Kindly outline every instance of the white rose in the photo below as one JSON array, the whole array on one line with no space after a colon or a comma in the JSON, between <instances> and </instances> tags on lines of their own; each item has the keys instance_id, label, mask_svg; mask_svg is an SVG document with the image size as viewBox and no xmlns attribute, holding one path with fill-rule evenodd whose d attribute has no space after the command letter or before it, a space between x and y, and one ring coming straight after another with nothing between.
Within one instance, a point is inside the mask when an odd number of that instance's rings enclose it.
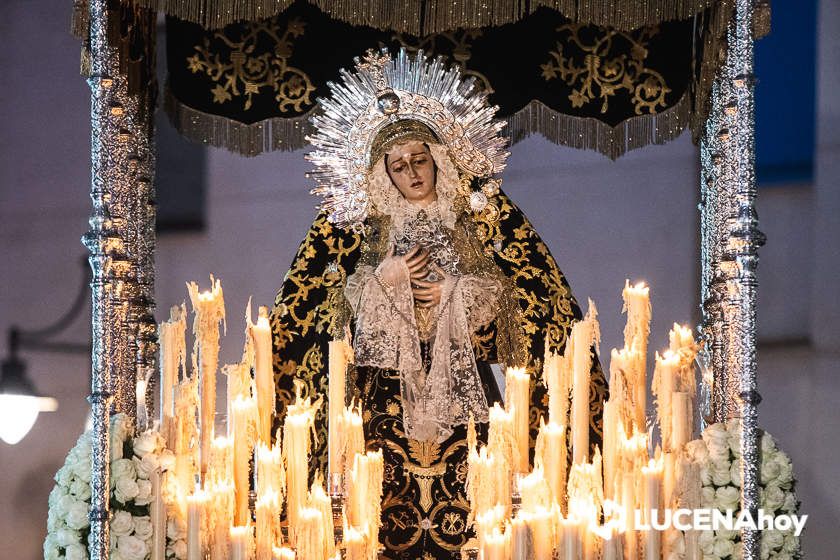
<instances>
[{"instance_id":1,"label":"white rose","mask_svg":"<svg viewBox=\"0 0 840 560\"><path fill-rule=\"evenodd\" d=\"M85 546L81 544L72 544L65 548L65 556L66 560L88 560L88 554L87 550Z\"/></svg>"},{"instance_id":2,"label":"white rose","mask_svg":"<svg viewBox=\"0 0 840 560\"><path fill-rule=\"evenodd\" d=\"M718 539L722 539L734 541L737 535L738 535L738 531L725 529L722 528L716 531L716 536Z\"/></svg>"},{"instance_id":3,"label":"white rose","mask_svg":"<svg viewBox=\"0 0 840 560\"><path fill-rule=\"evenodd\" d=\"M91 479L91 456L85 456L76 461L71 464L71 469L74 476L85 482L89 483Z\"/></svg>"},{"instance_id":4,"label":"white rose","mask_svg":"<svg viewBox=\"0 0 840 560\"><path fill-rule=\"evenodd\" d=\"M158 458L155 454L149 453L142 458L134 457L133 461L139 478L144 479L149 479L153 473L159 469L160 465Z\"/></svg>"},{"instance_id":5,"label":"white rose","mask_svg":"<svg viewBox=\"0 0 840 560\"><path fill-rule=\"evenodd\" d=\"M792 556L790 554L783 550L777 552L773 555L773 559L776 560L792 560Z\"/></svg>"},{"instance_id":6,"label":"white rose","mask_svg":"<svg viewBox=\"0 0 840 560\"><path fill-rule=\"evenodd\" d=\"M726 449L728 454L729 442L729 435L726 430L725 425L721 423L709 425L701 435L709 450L710 454L717 452L720 453L722 449Z\"/></svg>"},{"instance_id":7,"label":"white rose","mask_svg":"<svg viewBox=\"0 0 840 560\"><path fill-rule=\"evenodd\" d=\"M776 457L776 462L779 466L779 470L778 481L781 486L789 486L793 479L793 466L791 460L785 453L780 451Z\"/></svg>"},{"instance_id":8,"label":"white rose","mask_svg":"<svg viewBox=\"0 0 840 560\"><path fill-rule=\"evenodd\" d=\"M123 560L123 558L120 553L116 548L116 541L114 541L114 543L111 548L109 556L109 560Z\"/></svg>"},{"instance_id":9,"label":"white rose","mask_svg":"<svg viewBox=\"0 0 840 560\"><path fill-rule=\"evenodd\" d=\"M701 438L696 440L693 440L687 443L685 447L686 451L691 459L695 462L700 463L705 461L708 457L708 450L705 443Z\"/></svg>"},{"instance_id":10,"label":"white rose","mask_svg":"<svg viewBox=\"0 0 840 560\"><path fill-rule=\"evenodd\" d=\"M152 537L153 531L153 526L149 516L137 516L133 518L134 522L134 535L139 538L145 541Z\"/></svg>"},{"instance_id":11,"label":"white rose","mask_svg":"<svg viewBox=\"0 0 840 560\"><path fill-rule=\"evenodd\" d=\"M70 508L66 516L65 521L68 527L75 530L80 530L89 527L88 505L83 502L75 502Z\"/></svg>"},{"instance_id":12,"label":"white rose","mask_svg":"<svg viewBox=\"0 0 840 560\"><path fill-rule=\"evenodd\" d=\"M786 492L783 504L782 503L781 509L788 513L792 514L795 513L797 508L795 495L791 492Z\"/></svg>"},{"instance_id":13,"label":"white rose","mask_svg":"<svg viewBox=\"0 0 840 560\"><path fill-rule=\"evenodd\" d=\"M135 505L141 506L150 504L152 500L152 483L148 480L138 480L137 483L139 490L137 495L135 496L134 501Z\"/></svg>"},{"instance_id":14,"label":"white rose","mask_svg":"<svg viewBox=\"0 0 840 560\"><path fill-rule=\"evenodd\" d=\"M134 521L131 514L129 512L122 510L116 510L114 513L110 523L110 526L112 537L118 537L130 535L134 529Z\"/></svg>"},{"instance_id":15,"label":"white rose","mask_svg":"<svg viewBox=\"0 0 840 560\"><path fill-rule=\"evenodd\" d=\"M111 463L111 475L112 487L115 487L117 481L124 478L135 479L137 474L135 466L132 460L128 459L117 459Z\"/></svg>"},{"instance_id":16,"label":"white rose","mask_svg":"<svg viewBox=\"0 0 840 560\"><path fill-rule=\"evenodd\" d=\"M728 460L724 461L716 462L712 463L711 473L712 481L715 486L724 486L729 485L731 481L730 472L730 464Z\"/></svg>"},{"instance_id":17,"label":"white rose","mask_svg":"<svg viewBox=\"0 0 840 560\"><path fill-rule=\"evenodd\" d=\"M709 455L708 459L714 463L718 463L729 462L730 458L730 451L728 445L724 446L720 446L716 443L711 443L709 446Z\"/></svg>"},{"instance_id":18,"label":"white rose","mask_svg":"<svg viewBox=\"0 0 840 560\"><path fill-rule=\"evenodd\" d=\"M48 534L45 539L43 546L44 560L57 560L60 555L58 545L53 534Z\"/></svg>"},{"instance_id":19,"label":"white rose","mask_svg":"<svg viewBox=\"0 0 840 560\"><path fill-rule=\"evenodd\" d=\"M725 558L731 555L733 551L734 547L734 541L727 539L716 538L714 544L714 554L720 558Z\"/></svg>"},{"instance_id":20,"label":"white rose","mask_svg":"<svg viewBox=\"0 0 840 560\"><path fill-rule=\"evenodd\" d=\"M117 549L123 560L144 560L148 552L148 547L144 541L134 536L121 536L118 540Z\"/></svg>"},{"instance_id":21,"label":"white rose","mask_svg":"<svg viewBox=\"0 0 840 560\"><path fill-rule=\"evenodd\" d=\"M798 551L799 547L799 538L795 536L792 532L786 532L784 539L783 550L789 554L794 555Z\"/></svg>"},{"instance_id":22,"label":"white rose","mask_svg":"<svg viewBox=\"0 0 840 560\"><path fill-rule=\"evenodd\" d=\"M167 537L172 541L180 540L185 539L186 535L186 528L182 522L176 517L172 517L168 519L167 526Z\"/></svg>"},{"instance_id":23,"label":"white rose","mask_svg":"<svg viewBox=\"0 0 840 560\"><path fill-rule=\"evenodd\" d=\"M780 473L780 465L773 459L768 460L765 457L760 468L760 479L762 484L766 485L776 481Z\"/></svg>"},{"instance_id":24,"label":"white rose","mask_svg":"<svg viewBox=\"0 0 840 560\"><path fill-rule=\"evenodd\" d=\"M773 529L769 529L761 532L761 536L762 540L766 541L771 550L775 550L779 549L783 546L784 542L784 535L781 531Z\"/></svg>"},{"instance_id":25,"label":"white rose","mask_svg":"<svg viewBox=\"0 0 840 560\"><path fill-rule=\"evenodd\" d=\"M70 510L78 501L74 497L67 494L59 494L54 503L50 506L61 519L65 518Z\"/></svg>"},{"instance_id":26,"label":"white rose","mask_svg":"<svg viewBox=\"0 0 840 560\"><path fill-rule=\"evenodd\" d=\"M715 539L714 532L710 530L704 530L700 532L698 540L701 549L704 555L710 555L714 554L714 547Z\"/></svg>"},{"instance_id":27,"label":"white rose","mask_svg":"<svg viewBox=\"0 0 840 560\"><path fill-rule=\"evenodd\" d=\"M768 560L772 551L767 541L761 538L760 543L760 555L762 560Z\"/></svg>"},{"instance_id":28,"label":"white rose","mask_svg":"<svg viewBox=\"0 0 840 560\"><path fill-rule=\"evenodd\" d=\"M126 414L120 413L111 417L110 433L118 437L120 440L124 441L132 434L132 423Z\"/></svg>"},{"instance_id":29,"label":"white rose","mask_svg":"<svg viewBox=\"0 0 840 560\"><path fill-rule=\"evenodd\" d=\"M772 453L776 451L776 446L775 442L770 434L766 432L762 432L760 439L761 449L763 454L767 455Z\"/></svg>"},{"instance_id":30,"label":"white rose","mask_svg":"<svg viewBox=\"0 0 840 560\"><path fill-rule=\"evenodd\" d=\"M743 560L743 542L738 542L734 544L732 555L732 560Z\"/></svg>"},{"instance_id":31,"label":"white rose","mask_svg":"<svg viewBox=\"0 0 840 560\"><path fill-rule=\"evenodd\" d=\"M737 458L732 461L730 469L730 474L731 484L735 486L740 488L741 484L741 458Z\"/></svg>"},{"instance_id":32,"label":"white rose","mask_svg":"<svg viewBox=\"0 0 840 560\"><path fill-rule=\"evenodd\" d=\"M729 510L738 510L740 499L740 492L737 488L730 486L720 488L716 489L714 507L724 511Z\"/></svg>"},{"instance_id":33,"label":"white rose","mask_svg":"<svg viewBox=\"0 0 840 560\"><path fill-rule=\"evenodd\" d=\"M709 465L703 465L700 469L700 475L701 481L703 486L711 486L712 482L712 473Z\"/></svg>"},{"instance_id":34,"label":"white rose","mask_svg":"<svg viewBox=\"0 0 840 560\"><path fill-rule=\"evenodd\" d=\"M709 486L701 488L701 505L705 508L710 508L714 506L715 496L715 489Z\"/></svg>"},{"instance_id":35,"label":"white rose","mask_svg":"<svg viewBox=\"0 0 840 560\"><path fill-rule=\"evenodd\" d=\"M763 503L765 509L771 512L775 512L781 508L785 500L785 494L776 484L772 484L762 489L760 501Z\"/></svg>"},{"instance_id":36,"label":"white rose","mask_svg":"<svg viewBox=\"0 0 840 560\"><path fill-rule=\"evenodd\" d=\"M66 547L74 543L79 543L81 539L79 532L68 528L61 528L55 532L55 541L59 547Z\"/></svg>"},{"instance_id":37,"label":"white rose","mask_svg":"<svg viewBox=\"0 0 840 560\"><path fill-rule=\"evenodd\" d=\"M176 460L174 453L169 450L164 450L161 454L159 458L160 466L163 471L170 471L175 468Z\"/></svg>"},{"instance_id":38,"label":"white rose","mask_svg":"<svg viewBox=\"0 0 840 560\"><path fill-rule=\"evenodd\" d=\"M62 487L69 487L71 483L73 478L73 474L72 470L69 465L65 463L57 472L54 478L58 485Z\"/></svg>"},{"instance_id":39,"label":"white rose","mask_svg":"<svg viewBox=\"0 0 840 560\"><path fill-rule=\"evenodd\" d=\"M728 420L725 423L726 429L730 434L737 433L741 432L741 425L742 427L741 419L736 417Z\"/></svg>"},{"instance_id":40,"label":"white rose","mask_svg":"<svg viewBox=\"0 0 840 560\"><path fill-rule=\"evenodd\" d=\"M142 434L133 440L133 453L142 459L149 454L155 452L158 448L162 447L160 434L158 432L148 431Z\"/></svg>"},{"instance_id":41,"label":"white rose","mask_svg":"<svg viewBox=\"0 0 840 560\"><path fill-rule=\"evenodd\" d=\"M69 490L72 495L78 500L87 502L91 496L90 484L81 480L82 479L75 479L70 485Z\"/></svg>"},{"instance_id":42,"label":"white rose","mask_svg":"<svg viewBox=\"0 0 840 560\"><path fill-rule=\"evenodd\" d=\"M115 499L121 503L125 504L137 497L140 491L140 489L137 481L129 478L122 478L117 480L114 495Z\"/></svg>"},{"instance_id":43,"label":"white rose","mask_svg":"<svg viewBox=\"0 0 840 560\"><path fill-rule=\"evenodd\" d=\"M175 541L168 550L168 553L170 550L172 554L176 558L180 560L185 559L187 555L187 551L186 540L180 539Z\"/></svg>"}]
</instances>

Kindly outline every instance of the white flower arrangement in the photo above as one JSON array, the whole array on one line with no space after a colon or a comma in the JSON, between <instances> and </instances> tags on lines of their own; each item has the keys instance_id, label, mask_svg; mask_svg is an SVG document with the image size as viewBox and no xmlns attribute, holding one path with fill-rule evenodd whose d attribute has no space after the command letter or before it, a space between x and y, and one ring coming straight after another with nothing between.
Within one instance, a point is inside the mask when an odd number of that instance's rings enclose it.
<instances>
[{"instance_id":1,"label":"white flower arrangement","mask_svg":"<svg viewBox=\"0 0 840 560\"><path fill-rule=\"evenodd\" d=\"M709 425L702 433L702 438L688 443L685 449L693 461L699 465L702 485L701 507L735 511L736 516L740 511L741 419L734 419L727 422ZM783 514L792 515L798 513L799 503L795 496L795 482L792 463L788 455L779 449L770 434L762 431L760 440L761 450L760 483L760 508L774 516ZM721 529L701 531L699 540L704 560L740 560L743 555L739 532ZM800 542L793 529L785 531L768 529L761 532L761 560L791 560L801 558Z\"/></svg>"},{"instance_id":2,"label":"white flower arrangement","mask_svg":"<svg viewBox=\"0 0 840 560\"><path fill-rule=\"evenodd\" d=\"M133 439L133 424L125 414L116 414L111 418L110 429L111 470L110 475L110 507L112 514L110 525L110 560L145 560L150 557L153 529L150 513L150 505L153 500L151 476L158 470L164 472L173 468L175 463L174 455L166 448L162 437L157 431L148 431ZM44 544L44 560L88 560L89 513L91 494L91 432L86 430L80 437L55 476L56 485L50 493L46 540Z\"/></svg>"}]
</instances>

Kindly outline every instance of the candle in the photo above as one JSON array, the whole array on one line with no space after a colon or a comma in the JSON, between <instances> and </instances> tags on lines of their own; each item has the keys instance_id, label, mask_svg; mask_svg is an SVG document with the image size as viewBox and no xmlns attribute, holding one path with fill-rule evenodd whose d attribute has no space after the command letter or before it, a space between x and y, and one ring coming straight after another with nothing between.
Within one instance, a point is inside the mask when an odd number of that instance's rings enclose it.
<instances>
[{"instance_id":1,"label":"candle","mask_svg":"<svg viewBox=\"0 0 840 560\"><path fill-rule=\"evenodd\" d=\"M340 453L342 470L336 472L343 473L350 468L352 461L356 454L360 454L365 452L365 441L363 429L363 421L361 409L361 403L357 403L355 407L352 405L344 408L341 415L340 425L343 431L342 440L342 450Z\"/></svg>"},{"instance_id":2,"label":"candle","mask_svg":"<svg viewBox=\"0 0 840 560\"><path fill-rule=\"evenodd\" d=\"M283 457L285 465L286 483L287 518L290 526L294 527L297 521L298 511L306 505L307 498L310 442L310 433L314 432L315 413L320 408L321 402L320 398L313 402L310 398L302 399L300 392L301 388L298 384L295 401L288 408L283 430Z\"/></svg>"},{"instance_id":3,"label":"candle","mask_svg":"<svg viewBox=\"0 0 840 560\"><path fill-rule=\"evenodd\" d=\"M634 473L625 471L621 476L621 502L624 507L623 519L625 526L624 553L626 560L635 560L638 558L637 545L637 539L635 529L635 515L636 503L635 478Z\"/></svg>"},{"instance_id":4,"label":"candle","mask_svg":"<svg viewBox=\"0 0 840 560\"><path fill-rule=\"evenodd\" d=\"M295 560L295 551L289 548L285 547L275 547L273 550L273 560Z\"/></svg>"},{"instance_id":5,"label":"candle","mask_svg":"<svg viewBox=\"0 0 840 560\"><path fill-rule=\"evenodd\" d=\"M691 395L686 392L676 392L672 394L671 404L672 406L672 416L673 425L672 430L671 449L675 451L679 451L687 444L691 437L692 428L691 423L693 413Z\"/></svg>"},{"instance_id":6,"label":"candle","mask_svg":"<svg viewBox=\"0 0 840 560\"><path fill-rule=\"evenodd\" d=\"M352 351L348 344L343 340L331 340L329 344L328 411L328 445L329 473L338 473L343 472L342 456L343 446L342 436L343 432L342 425L343 412L345 408L345 395L346 389L345 382L347 363Z\"/></svg>"},{"instance_id":7,"label":"candle","mask_svg":"<svg viewBox=\"0 0 840 560\"><path fill-rule=\"evenodd\" d=\"M195 375L181 382L176 389L176 417L174 451L176 462L175 474L178 490L177 495L185 496L192 492L195 486L195 477L198 471L198 455L199 441L196 420L198 408L198 379ZM183 521L187 513L185 501L178 500L179 512Z\"/></svg>"},{"instance_id":8,"label":"candle","mask_svg":"<svg viewBox=\"0 0 840 560\"><path fill-rule=\"evenodd\" d=\"M470 518L475 519L478 514L492 508L496 505L497 488L495 486L494 472L496 468L495 456L489 454L487 446L483 446L477 451L474 447L468 454L468 468L466 489L471 508Z\"/></svg>"},{"instance_id":9,"label":"candle","mask_svg":"<svg viewBox=\"0 0 840 560\"><path fill-rule=\"evenodd\" d=\"M356 527L367 528L371 541L376 542L378 538L384 465L382 451L378 451L355 455L353 466L349 473L347 481L347 489L346 512L349 524Z\"/></svg>"},{"instance_id":10,"label":"candle","mask_svg":"<svg viewBox=\"0 0 840 560\"><path fill-rule=\"evenodd\" d=\"M550 489L544 475L544 470L542 465L535 465L533 471L527 475L519 479L519 491L521 498L521 506L523 510L533 511L539 508L546 508L550 507Z\"/></svg>"},{"instance_id":11,"label":"candle","mask_svg":"<svg viewBox=\"0 0 840 560\"><path fill-rule=\"evenodd\" d=\"M483 551L483 560L509 560L511 547L511 530L501 531L496 527L485 537L482 549Z\"/></svg>"},{"instance_id":12,"label":"candle","mask_svg":"<svg viewBox=\"0 0 840 560\"><path fill-rule=\"evenodd\" d=\"M268 309L261 305L258 310L258 319L256 324L251 323L250 316L250 300L247 312L247 329L251 337L254 348L254 370L255 384L259 413L259 440L267 444L271 442L272 425L275 412L275 392L272 359L272 339L271 330L268 318Z\"/></svg>"},{"instance_id":13,"label":"candle","mask_svg":"<svg viewBox=\"0 0 840 560\"><path fill-rule=\"evenodd\" d=\"M187 560L204 560L205 552L205 542L206 536L203 532L204 526L206 522L206 506L208 502L208 497L205 491L197 490L194 494L187 496Z\"/></svg>"},{"instance_id":14,"label":"candle","mask_svg":"<svg viewBox=\"0 0 840 560\"><path fill-rule=\"evenodd\" d=\"M661 355L656 352L655 359L655 366L652 387L652 391L655 397L662 441L666 450L671 450L673 420L672 415L671 401L675 386L675 378L678 373L680 365L680 359L679 355L668 350Z\"/></svg>"},{"instance_id":15,"label":"candle","mask_svg":"<svg viewBox=\"0 0 840 560\"><path fill-rule=\"evenodd\" d=\"M592 531L596 538L597 548L601 549L601 560L621 560L622 556L622 539L617 527L611 523L593 527Z\"/></svg>"},{"instance_id":16,"label":"candle","mask_svg":"<svg viewBox=\"0 0 840 560\"><path fill-rule=\"evenodd\" d=\"M216 407L216 372L218 364L219 340L219 323L225 320L224 300L220 281L210 276L211 290L200 292L198 286L195 282L186 283L194 313L193 333L195 337L193 356L193 363L198 365L201 392L200 441L201 475L206 472L210 451L210 446L213 439Z\"/></svg>"},{"instance_id":17,"label":"candle","mask_svg":"<svg viewBox=\"0 0 840 560\"><path fill-rule=\"evenodd\" d=\"M335 552L334 531L331 500L325 491L323 485L323 479L319 472L313 483L308 498L308 507L319 511L321 516L321 524L323 528L323 537L324 541L322 546L325 553L326 557L331 557Z\"/></svg>"},{"instance_id":18,"label":"candle","mask_svg":"<svg viewBox=\"0 0 840 560\"><path fill-rule=\"evenodd\" d=\"M256 417L257 407L255 399L238 397L232 404L232 422L234 435L233 446L233 467L235 490L235 510L234 521L237 526L246 525L250 516L249 506L250 476L250 460L256 433Z\"/></svg>"},{"instance_id":19,"label":"candle","mask_svg":"<svg viewBox=\"0 0 840 560\"><path fill-rule=\"evenodd\" d=\"M230 560L249 560L252 541L252 529L250 525L244 526L234 526L230 527L230 546L231 553Z\"/></svg>"},{"instance_id":20,"label":"candle","mask_svg":"<svg viewBox=\"0 0 840 560\"><path fill-rule=\"evenodd\" d=\"M270 447L261 442L255 447L256 483L256 491L257 495L261 495L267 492L269 488L274 489L279 489L285 487L285 472L283 466L281 445L275 445Z\"/></svg>"},{"instance_id":21,"label":"candle","mask_svg":"<svg viewBox=\"0 0 840 560\"><path fill-rule=\"evenodd\" d=\"M255 505L255 533L256 547L255 552L256 560L272 560L274 547L278 542L278 536L275 532L276 526L275 520L279 517L280 513L279 497L277 492L269 489L262 494L258 495Z\"/></svg>"},{"instance_id":22,"label":"candle","mask_svg":"<svg viewBox=\"0 0 840 560\"><path fill-rule=\"evenodd\" d=\"M160 417L161 433L172 450L175 410L174 391L179 379L179 368L182 372L185 367L186 344L185 339L186 320L185 322L186 310L184 304L180 306L174 306L170 308L170 320L160 323L158 332L160 359Z\"/></svg>"},{"instance_id":23,"label":"candle","mask_svg":"<svg viewBox=\"0 0 840 560\"><path fill-rule=\"evenodd\" d=\"M299 510L295 524L293 527L296 553L301 559L312 560L325 560L329 557L324 547L325 537L321 514L317 509L305 507Z\"/></svg>"},{"instance_id":24,"label":"candle","mask_svg":"<svg viewBox=\"0 0 840 560\"><path fill-rule=\"evenodd\" d=\"M500 500L499 502L507 508L511 505L510 501L512 484L512 469L515 446L513 439L513 411L507 411L501 408L497 402L489 410L489 422L487 454L492 455L495 463L491 484L496 485L496 495Z\"/></svg>"},{"instance_id":25,"label":"candle","mask_svg":"<svg viewBox=\"0 0 840 560\"><path fill-rule=\"evenodd\" d=\"M566 481L567 461L566 428L553 422L546 424L542 418L535 448L535 468L538 461L543 467L545 478L548 484L550 501L565 509L566 499Z\"/></svg>"},{"instance_id":26,"label":"candle","mask_svg":"<svg viewBox=\"0 0 840 560\"><path fill-rule=\"evenodd\" d=\"M215 481L209 481L207 486L212 498L212 536L210 548L210 560L230 560L230 533L229 528L233 525L234 517L234 500L235 488L231 479Z\"/></svg>"},{"instance_id":27,"label":"candle","mask_svg":"<svg viewBox=\"0 0 840 560\"><path fill-rule=\"evenodd\" d=\"M233 438L223 437L216 437L211 444L211 451L210 462L207 473L207 480L218 482L222 481L233 480L233 452L234 442Z\"/></svg>"},{"instance_id":28,"label":"candle","mask_svg":"<svg viewBox=\"0 0 840 560\"><path fill-rule=\"evenodd\" d=\"M344 528L343 535L343 543L345 551L344 560L367 560L366 551L367 540L365 533L353 527L348 526Z\"/></svg>"},{"instance_id":29,"label":"candle","mask_svg":"<svg viewBox=\"0 0 840 560\"><path fill-rule=\"evenodd\" d=\"M597 345L599 337L599 330L597 320L597 310L594 304L590 299L589 309L585 318L572 326L570 341L573 360L572 417L571 423L572 427L573 463L582 463L588 461L589 449L589 434L590 414L589 401L590 377L592 360L591 355L591 348L593 343Z\"/></svg>"},{"instance_id":30,"label":"candle","mask_svg":"<svg viewBox=\"0 0 840 560\"><path fill-rule=\"evenodd\" d=\"M604 494L607 499L614 499L614 487L615 477L617 470L617 430L620 421L618 416L617 401L612 400L612 397L603 404L603 455L604 477Z\"/></svg>"},{"instance_id":31,"label":"candle","mask_svg":"<svg viewBox=\"0 0 840 560\"><path fill-rule=\"evenodd\" d=\"M582 552L580 539L581 533L581 521L574 517L570 516L568 517L559 519L559 527L562 531L562 550L559 556L562 560L579 560Z\"/></svg>"},{"instance_id":32,"label":"candle","mask_svg":"<svg viewBox=\"0 0 840 560\"><path fill-rule=\"evenodd\" d=\"M161 473L160 469L156 469L150 475L150 480L152 487L152 492L153 500L150 506L150 518L153 528L153 535L151 547L151 560L165 560L166 536L167 527L166 510L166 506L164 502L161 481Z\"/></svg>"},{"instance_id":33,"label":"candle","mask_svg":"<svg viewBox=\"0 0 840 560\"><path fill-rule=\"evenodd\" d=\"M549 421L561 425L568 425L568 418L570 402L570 394L572 383L572 361L564 356L557 355L546 351L543 373L543 379L549 393Z\"/></svg>"},{"instance_id":34,"label":"candle","mask_svg":"<svg viewBox=\"0 0 840 560\"><path fill-rule=\"evenodd\" d=\"M518 515L512 519L510 527L511 533L511 554L512 560L532 560L532 539L529 527L522 515Z\"/></svg>"},{"instance_id":35,"label":"candle","mask_svg":"<svg viewBox=\"0 0 840 560\"><path fill-rule=\"evenodd\" d=\"M555 547L555 537L553 529L555 513L544 507L538 507L527 511L523 508L520 515L527 524L531 536L533 552L533 560L552 560Z\"/></svg>"},{"instance_id":36,"label":"candle","mask_svg":"<svg viewBox=\"0 0 840 560\"><path fill-rule=\"evenodd\" d=\"M663 466L663 477L661 503L662 508L670 508L672 505L672 500L676 486L676 457L677 453L673 452L662 452Z\"/></svg>"},{"instance_id":37,"label":"candle","mask_svg":"<svg viewBox=\"0 0 840 560\"><path fill-rule=\"evenodd\" d=\"M656 512L660 506L660 499L663 467L661 463L651 459L648 466L641 469L643 479L645 500L644 506L645 520L647 526L652 528L655 521ZM660 560L660 532L649 528L645 532L645 556L646 560Z\"/></svg>"},{"instance_id":38,"label":"candle","mask_svg":"<svg viewBox=\"0 0 840 560\"><path fill-rule=\"evenodd\" d=\"M529 418L530 406L529 393L530 375L522 368L507 368L505 384L505 408L513 414L513 440L515 445L512 465L514 472L525 473L529 471L529 453L530 449Z\"/></svg>"},{"instance_id":39,"label":"candle","mask_svg":"<svg viewBox=\"0 0 840 560\"><path fill-rule=\"evenodd\" d=\"M136 382L135 392L136 412L136 424L138 432L145 432L148 428L148 416L146 402L146 393L147 383L146 379L137 379Z\"/></svg>"},{"instance_id":40,"label":"candle","mask_svg":"<svg viewBox=\"0 0 840 560\"><path fill-rule=\"evenodd\" d=\"M624 310L627 314L627 320L624 332L625 349L637 349L632 371L634 379L633 383L635 410L635 424L640 429L644 429L645 425L647 387L646 382L646 359L651 317L651 311L649 289L643 282L631 287L627 279L622 295L624 302Z\"/></svg>"}]
</instances>

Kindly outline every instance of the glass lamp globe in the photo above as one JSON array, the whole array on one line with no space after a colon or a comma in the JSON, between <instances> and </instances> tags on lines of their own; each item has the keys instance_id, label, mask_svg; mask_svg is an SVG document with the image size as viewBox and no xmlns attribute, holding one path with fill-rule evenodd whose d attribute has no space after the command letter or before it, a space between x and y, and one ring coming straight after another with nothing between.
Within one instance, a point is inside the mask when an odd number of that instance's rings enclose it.
<instances>
[{"instance_id":1,"label":"glass lamp globe","mask_svg":"<svg viewBox=\"0 0 840 560\"><path fill-rule=\"evenodd\" d=\"M0 376L0 439L10 445L14 445L23 439L33 426L40 412L57 411L57 401L52 398L39 396L26 375L25 364L13 356L2 363L2 376Z\"/></svg>"}]
</instances>

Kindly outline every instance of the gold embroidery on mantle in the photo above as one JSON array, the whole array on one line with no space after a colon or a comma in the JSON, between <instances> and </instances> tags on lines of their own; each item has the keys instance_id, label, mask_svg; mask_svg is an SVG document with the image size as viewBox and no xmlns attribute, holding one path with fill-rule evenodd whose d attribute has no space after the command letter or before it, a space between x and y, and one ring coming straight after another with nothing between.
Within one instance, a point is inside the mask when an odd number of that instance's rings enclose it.
<instances>
[{"instance_id":1,"label":"gold embroidery on mantle","mask_svg":"<svg viewBox=\"0 0 840 560\"><path fill-rule=\"evenodd\" d=\"M251 109L253 95L259 95L264 88L273 88L280 113L291 111L300 113L313 106L314 102L311 96L315 88L307 74L301 70L288 64L293 52L293 39L303 35L305 24L299 18L292 19L285 29L281 29L277 18L248 23L247 30L240 41L233 41L221 31L215 32L212 37L214 41L220 41L231 50L227 61L218 55L223 49L211 49L210 39L205 38L203 44L194 46L196 54L187 58L187 65L192 73L204 72L216 85L211 91L214 103L222 104L236 97L244 97L243 111ZM274 45L273 51L255 53L258 41L270 40Z\"/></svg>"},{"instance_id":2,"label":"gold embroidery on mantle","mask_svg":"<svg viewBox=\"0 0 840 560\"><path fill-rule=\"evenodd\" d=\"M555 50L549 52L551 60L541 66L543 78L547 81L558 78L574 88L568 97L573 107L578 108L597 100L601 101L600 113L607 113L610 99L622 92L631 97L636 114L648 113L655 114L659 108L667 107L665 97L670 91L662 74L645 66L650 41L659 31L658 26L648 27L629 32L608 29L591 37L591 28L582 24L567 24L556 29L564 40L558 42ZM577 45L579 50L572 52L567 48L564 52L564 45ZM630 49L613 47L618 43L629 43Z\"/></svg>"}]
</instances>

